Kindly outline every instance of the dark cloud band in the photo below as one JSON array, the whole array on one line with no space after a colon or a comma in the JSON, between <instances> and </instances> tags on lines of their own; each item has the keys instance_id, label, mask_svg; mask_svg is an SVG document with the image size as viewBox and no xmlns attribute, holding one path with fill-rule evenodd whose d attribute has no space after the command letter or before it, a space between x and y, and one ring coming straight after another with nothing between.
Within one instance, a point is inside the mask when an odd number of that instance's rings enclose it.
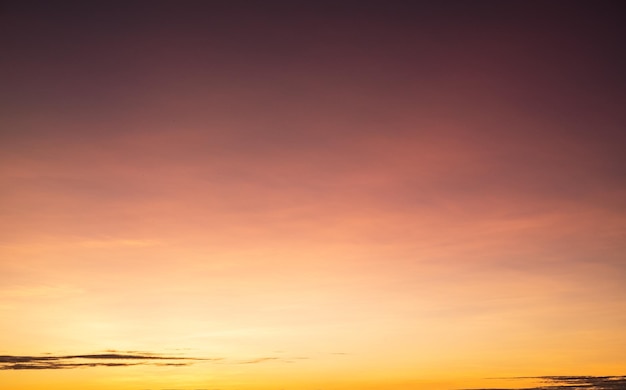
<instances>
[{"instance_id":1,"label":"dark cloud band","mask_svg":"<svg viewBox=\"0 0 626 390\"><path fill-rule=\"evenodd\" d=\"M538 387L514 388L492 388L468 389L464 390L626 390L626 376L543 376L539 377L511 378L512 379L537 379L544 383Z\"/></svg>"},{"instance_id":2,"label":"dark cloud band","mask_svg":"<svg viewBox=\"0 0 626 390\"><path fill-rule=\"evenodd\" d=\"M292 363L298 360L309 359L305 357L282 358L276 357L262 357L240 361L229 361L223 358L208 358L171 356L145 352L131 351L122 352L114 350L110 350L103 353L72 355L57 355L35 356L13 355L0 355L0 370L33 370L56 369L67 369L91 367L121 367L142 365L179 367L180 366L188 366L198 361L205 361L219 362L225 364L255 364L276 361L286 363Z\"/></svg>"},{"instance_id":3,"label":"dark cloud band","mask_svg":"<svg viewBox=\"0 0 626 390\"><path fill-rule=\"evenodd\" d=\"M150 353L106 353L103 354L65 355L51 356L30 356L0 355L0 370L28 370L51 369L65 369L89 367L119 367L141 365L180 366L190 365L193 361L202 360L217 360L215 359L206 359L191 357L183 357L169 356Z\"/></svg>"}]
</instances>

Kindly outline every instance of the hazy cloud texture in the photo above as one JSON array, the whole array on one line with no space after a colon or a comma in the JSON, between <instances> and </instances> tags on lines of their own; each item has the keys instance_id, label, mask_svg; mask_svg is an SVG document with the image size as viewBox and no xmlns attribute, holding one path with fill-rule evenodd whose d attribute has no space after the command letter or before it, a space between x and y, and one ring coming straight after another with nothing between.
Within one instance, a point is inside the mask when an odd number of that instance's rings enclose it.
<instances>
[{"instance_id":1,"label":"hazy cloud texture","mask_svg":"<svg viewBox=\"0 0 626 390\"><path fill-rule=\"evenodd\" d=\"M177 357L161 355L150 353L106 353L102 354L65 355L49 356L30 356L0 355L0 370L28 370L51 369L66 369L86 367L116 367L142 365L177 366L183 366L190 365L191 361L200 360L216 360L214 359L205 359L189 357Z\"/></svg>"},{"instance_id":2,"label":"hazy cloud texture","mask_svg":"<svg viewBox=\"0 0 626 390\"><path fill-rule=\"evenodd\" d=\"M528 388L492 388L470 389L473 390L626 390L626 376L542 376L529 379L538 379L545 383L544 385Z\"/></svg>"},{"instance_id":3,"label":"hazy cloud texture","mask_svg":"<svg viewBox=\"0 0 626 390\"><path fill-rule=\"evenodd\" d=\"M57 355L35 356L13 355L0 355L0 370L30 370L53 369L66 369L88 367L120 367L141 365L162 366L189 366L195 361L219 361L225 364L254 364L275 361L286 363L292 363L297 360L308 359L307 357L282 358L276 357L262 357L233 362L223 358L205 358L161 355L154 353L135 351L123 351L109 350L104 353L73 355Z\"/></svg>"}]
</instances>

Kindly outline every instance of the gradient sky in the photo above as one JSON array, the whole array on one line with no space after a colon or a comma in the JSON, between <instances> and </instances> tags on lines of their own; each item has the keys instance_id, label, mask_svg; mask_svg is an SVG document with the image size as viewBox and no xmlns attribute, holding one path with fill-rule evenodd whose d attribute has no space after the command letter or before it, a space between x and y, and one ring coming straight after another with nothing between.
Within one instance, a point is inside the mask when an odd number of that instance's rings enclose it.
<instances>
[{"instance_id":1,"label":"gradient sky","mask_svg":"<svg viewBox=\"0 0 626 390\"><path fill-rule=\"evenodd\" d=\"M10 390L162 390L428 390L583 385L591 389L625 389L626 375L626 58L620 37L626 24L618 2L530 1L475 2L269 1L144 2L8 1L0 10L0 385Z\"/></svg>"}]
</instances>

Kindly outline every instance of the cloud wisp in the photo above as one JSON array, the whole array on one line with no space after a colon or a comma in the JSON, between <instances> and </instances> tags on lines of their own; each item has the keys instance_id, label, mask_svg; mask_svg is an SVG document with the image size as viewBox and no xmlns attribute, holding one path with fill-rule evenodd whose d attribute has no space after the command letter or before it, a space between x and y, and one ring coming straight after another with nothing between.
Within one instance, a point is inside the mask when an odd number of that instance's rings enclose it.
<instances>
[{"instance_id":1,"label":"cloud wisp","mask_svg":"<svg viewBox=\"0 0 626 390\"><path fill-rule=\"evenodd\" d=\"M213 359L189 357L183 357L169 356L150 353L98 353L96 354L68 355L46 356L30 356L0 355L0 370L30 370L53 369L66 369L90 367L121 367L141 365L172 366L186 366L191 365L193 361L220 360L213 358Z\"/></svg>"},{"instance_id":2,"label":"cloud wisp","mask_svg":"<svg viewBox=\"0 0 626 390\"><path fill-rule=\"evenodd\" d=\"M274 361L278 362L289 363L308 358L304 357L283 358L270 356L240 360L230 360L223 358L205 358L162 355L148 352L107 350L103 353L72 355L49 355L39 356L17 355L0 355L0 370L34 370L57 369L67 369L91 367L122 367L143 365L158 366L188 366L199 361L227 364L255 364Z\"/></svg>"},{"instance_id":3,"label":"cloud wisp","mask_svg":"<svg viewBox=\"0 0 626 390\"><path fill-rule=\"evenodd\" d=\"M626 389L626 376L539 376L541 377L513 378L514 379L537 379L544 383L538 387L512 388L494 388L466 389L467 390L622 390Z\"/></svg>"}]
</instances>

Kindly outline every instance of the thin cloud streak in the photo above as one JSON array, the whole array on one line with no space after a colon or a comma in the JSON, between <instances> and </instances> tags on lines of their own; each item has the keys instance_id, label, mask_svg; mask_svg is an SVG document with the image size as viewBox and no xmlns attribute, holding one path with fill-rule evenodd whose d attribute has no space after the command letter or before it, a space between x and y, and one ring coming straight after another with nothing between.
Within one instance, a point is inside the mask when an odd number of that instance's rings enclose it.
<instances>
[{"instance_id":1,"label":"thin cloud streak","mask_svg":"<svg viewBox=\"0 0 626 390\"><path fill-rule=\"evenodd\" d=\"M537 379L546 384L537 387L513 388L491 388L467 389L463 390L622 390L626 389L626 376L539 376L541 377L519 378L511 378L514 379Z\"/></svg>"},{"instance_id":2,"label":"thin cloud streak","mask_svg":"<svg viewBox=\"0 0 626 390\"><path fill-rule=\"evenodd\" d=\"M276 357L261 357L263 358L259 358L240 362L240 364L253 364L260 363L270 361L280 360Z\"/></svg>"},{"instance_id":3,"label":"thin cloud streak","mask_svg":"<svg viewBox=\"0 0 626 390\"><path fill-rule=\"evenodd\" d=\"M65 369L89 367L120 367L140 365L173 366L187 366L192 364L193 361L221 360L217 358L176 357L160 355L151 353L132 354L116 353L108 353L104 354L65 355L55 356L27 356L5 355L0 356L0 370L28 370L51 369ZM111 360L131 360L135 362L108 362ZM75 360L87 360L90 362L84 363L76 363ZM154 360L166 362L153 362Z\"/></svg>"},{"instance_id":4,"label":"thin cloud streak","mask_svg":"<svg viewBox=\"0 0 626 390\"><path fill-rule=\"evenodd\" d=\"M306 357L283 358L275 357L262 357L239 361L229 362L222 358L209 358L187 357L160 355L155 353L132 351L128 353L118 353L114 350L109 350L115 353L74 355L42 356L0 355L0 370L31 370L54 369L66 369L90 367L122 367L144 365L166 367L170 366L174 367L189 366L198 361L210 361L215 362L219 361L226 364L255 364L273 361L277 361L285 363L292 363L296 360L310 359ZM120 360L124 362L109 362ZM81 360L89 362L75 362Z\"/></svg>"}]
</instances>

